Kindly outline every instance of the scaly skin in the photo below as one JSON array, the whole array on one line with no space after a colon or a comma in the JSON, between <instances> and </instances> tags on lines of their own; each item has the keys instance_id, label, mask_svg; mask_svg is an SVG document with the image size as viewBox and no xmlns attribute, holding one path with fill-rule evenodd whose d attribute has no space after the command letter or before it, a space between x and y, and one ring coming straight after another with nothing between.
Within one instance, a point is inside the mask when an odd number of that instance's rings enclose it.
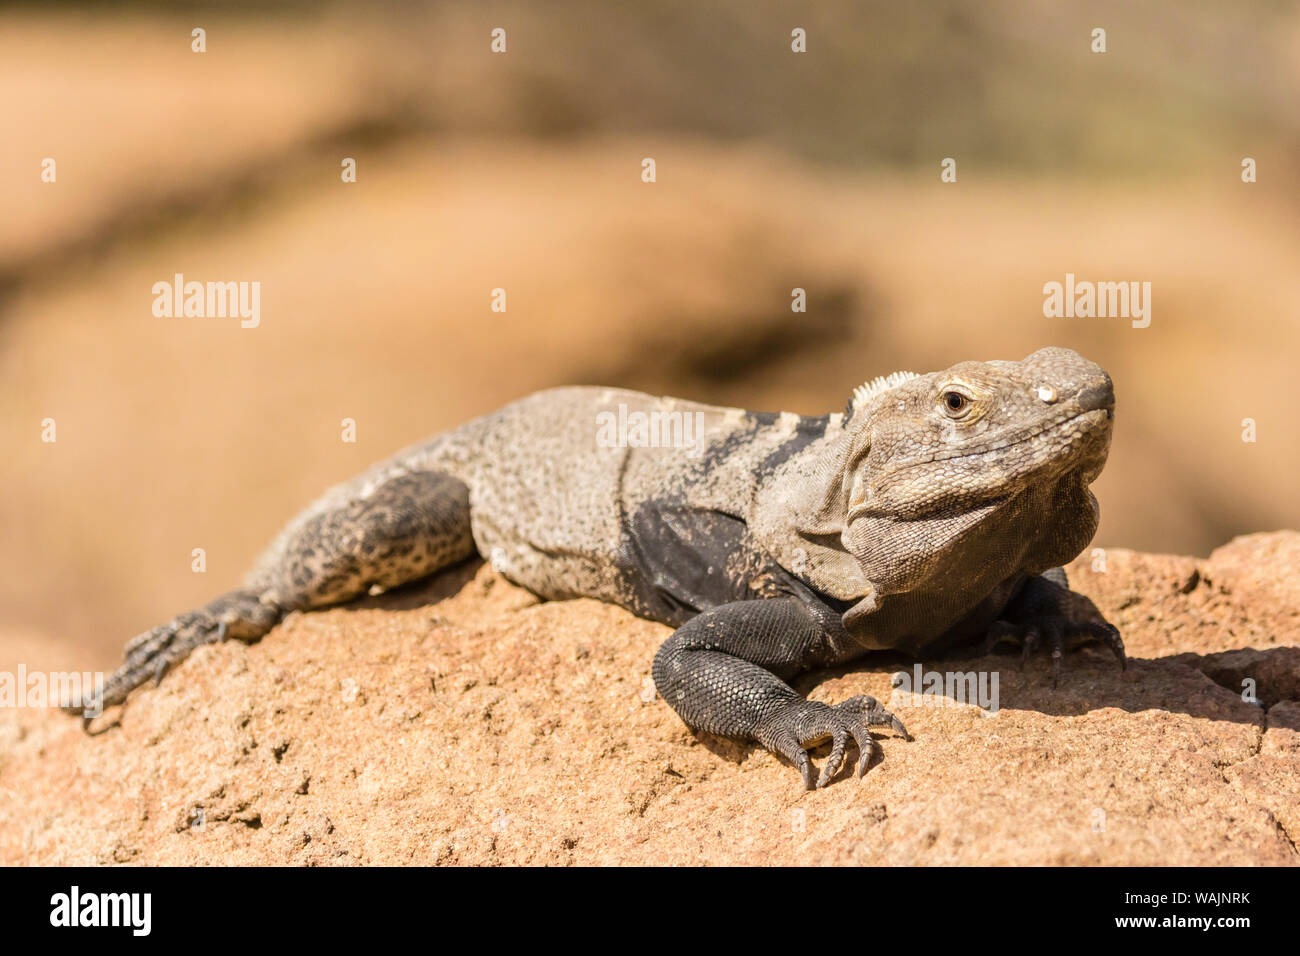
<instances>
[{"instance_id":1,"label":"scaly skin","mask_svg":"<svg viewBox=\"0 0 1300 956\"><path fill-rule=\"evenodd\" d=\"M842 663L883 648L922 656L983 637L987 647L1018 640L1027 652L1045 642L1058 677L1067 644L1102 640L1124 661L1120 636L1086 599L1069 591L1061 567L1085 548L1097 526L1097 503L1088 488L1105 463L1113 414L1112 384L1103 370L1067 349L1048 348L1017 362L967 362L927 376L896 375L858 390L846 413L813 418L727 409L613 389L571 388L543 391L406 450L331 491L292 521L263 555L243 587L136 638L103 692L103 706L122 703L133 688L164 673L200 645L228 638L256 641L291 610L325 607L433 573L478 552L506 577L546 599L592 596L677 628L655 655L653 674L659 692L691 728L756 742L794 763L807 786L824 786L838 773L849 741L858 748L861 775L875 747L869 728L887 726L908 737L900 721L868 696L831 706L802 698L786 682L803 671ZM665 415L664 444L613 427L642 416ZM807 749L830 738L832 752L815 782Z\"/></svg>"}]
</instances>

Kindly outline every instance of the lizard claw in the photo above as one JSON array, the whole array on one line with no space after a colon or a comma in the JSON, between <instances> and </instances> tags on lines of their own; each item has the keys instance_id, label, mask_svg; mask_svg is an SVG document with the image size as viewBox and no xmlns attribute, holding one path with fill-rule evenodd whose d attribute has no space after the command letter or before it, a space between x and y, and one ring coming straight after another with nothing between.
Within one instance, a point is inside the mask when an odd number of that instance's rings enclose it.
<instances>
[{"instance_id":1,"label":"lizard claw","mask_svg":"<svg viewBox=\"0 0 1300 956\"><path fill-rule=\"evenodd\" d=\"M1127 662L1124 645L1118 628L1106 621L1090 622L1086 627L1086 631L1103 643L1107 645L1119 662L1122 670L1126 670Z\"/></svg>"},{"instance_id":2,"label":"lizard claw","mask_svg":"<svg viewBox=\"0 0 1300 956\"><path fill-rule=\"evenodd\" d=\"M1019 668L1022 672L1030 656L1037 648L1041 641L1041 632L1035 627L1030 626L1024 629L1022 646L1022 650Z\"/></svg>"},{"instance_id":3,"label":"lizard claw","mask_svg":"<svg viewBox=\"0 0 1300 956\"><path fill-rule=\"evenodd\" d=\"M851 738L860 753L854 775L863 776L878 746L868 729L877 726L890 727L908 740L912 739L902 722L882 706L875 698L863 695L850 698L836 705L829 705L814 701L798 701L785 708L759 738L768 748L791 761L799 771L806 789L824 788L841 769L847 744ZM820 773L814 782L812 765L806 750L830 738L832 745L831 751Z\"/></svg>"},{"instance_id":4,"label":"lizard claw","mask_svg":"<svg viewBox=\"0 0 1300 956\"><path fill-rule=\"evenodd\" d=\"M1065 639L1065 632L1053 623L1049 623L1047 627L1052 669L1052 680L1054 688L1058 687L1064 671Z\"/></svg>"}]
</instances>

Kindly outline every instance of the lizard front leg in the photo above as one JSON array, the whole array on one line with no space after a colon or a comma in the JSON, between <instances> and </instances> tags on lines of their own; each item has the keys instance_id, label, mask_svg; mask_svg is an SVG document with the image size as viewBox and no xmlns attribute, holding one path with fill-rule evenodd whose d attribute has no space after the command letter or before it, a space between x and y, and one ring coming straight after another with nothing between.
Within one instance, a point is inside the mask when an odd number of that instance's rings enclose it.
<instances>
[{"instance_id":1,"label":"lizard front leg","mask_svg":"<svg viewBox=\"0 0 1300 956\"><path fill-rule=\"evenodd\" d=\"M876 745L868 730L873 726L888 726L910 739L902 723L870 696L857 696L834 706L802 698L784 680L813 667L827 665L851 657L851 643L836 614L792 597L731 603L704 612L677 629L656 653L652 672L658 692L691 728L723 736L755 741L794 763L808 789L815 787L807 749L829 738L833 747L815 786L825 787L839 769L848 740L852 739L859 749L858 776L864 772Z\"/></svg>"},{"instance_id":2,"label":"lizard front leg","mask_svg":"<svg viewBox=\"0 0 1300 956\"><path fill-rule=\"evenodd\" d=\"M1022 662L1035 650L1045 644L1051 656L1054 686L1058 683L1064 669L1064 657L1067 649L1094 643L1104 643L1117 658L1123 670L1126 666L1124 646L1118 629L1109 623L1090 599L1070 589L1064 568L1054 568L1039 575L1028 578L989 629L985 645L986 654L1004 642L1019 644L1022 650Z\"/></svg>"}]
</instances>

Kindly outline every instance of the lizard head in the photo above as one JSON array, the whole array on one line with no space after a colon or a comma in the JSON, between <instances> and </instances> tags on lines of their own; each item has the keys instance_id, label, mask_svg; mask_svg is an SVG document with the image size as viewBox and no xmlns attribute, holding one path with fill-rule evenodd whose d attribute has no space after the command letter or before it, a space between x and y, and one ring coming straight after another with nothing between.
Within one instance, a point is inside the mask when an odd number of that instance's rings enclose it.
<instances>
[{"instance_id":1,"label":"lizard head","mask_svg":"<svg viewBox=\"0 0 1300 956\"><path fill-rule=\"evenodd\" d=\"M869 516L916 517L938 512L965 511L986 502L1006 499L1032 485L1040 485L1070 474L1086 486L1103 469L1109 445L1114 405L1112 381L1101 367L1066 348L1043 348L1021 361L965 362L935 374L895 376L857 391L847 427L853 437L844 484L846 523Z\"/></svg>"},{"instance_id":2,"label":"lizard head","mask_svg":"<svg viewBox=\"0 0 1300 956\"><path fill-rule=\"evenodd\" d=\"M932 374L899 373L858 388L845 418L829 427L825 437L782 463L755 501L749 524L760 541L785 567L829 597L855 603L845 625L875 614L885 596L909 593L915 602L934 598L968 608L1006 582L1069 562L1086 546L1095 532L1099 511L1089 487L1105 464L1111 433L1114 401L1111 381L1103 369L1066 348L1044 348L1019 361L966 362Z\"/></svg>"},{"instance_id":3,"label":"lizard head","mask_svg":"<svg viewBox=\"0 0 1300 956\"><path fill-rule=\"evenodd\" d=\"M860 389L850 407L836 512L842 516L841 541L877 594L949 586L964 576L994 581L1067 563L1087 545L1096 529L1099 511L1089 486L1105 464L1111 435L1114 401L1111 379L1100 366L1065 348L1044 348L1019 361L966 362L926 375L896 375Z\"/></svg>"}]
</instances>

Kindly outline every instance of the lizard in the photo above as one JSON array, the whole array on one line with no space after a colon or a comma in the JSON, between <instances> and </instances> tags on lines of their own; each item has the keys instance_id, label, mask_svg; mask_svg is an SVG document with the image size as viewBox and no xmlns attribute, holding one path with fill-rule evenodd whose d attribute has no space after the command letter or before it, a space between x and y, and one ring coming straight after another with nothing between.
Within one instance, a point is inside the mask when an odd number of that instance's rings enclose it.
<instances>
[{"instance_id":1,"label":"lizard","mask_svg":"<svg viewBox=\"0 0 1300 956\"><path fill-rule=\"evenodd\" d=\"M886 727L911 740L903 723L869 695L831 704L805 699L787 683L799 673L836 666L879 650L925 657L980 640L988 653L1005 643L1050 650L1055 683L1068 648L1094 642L1107 645L1124 666L1121 635L1087 598L1070 590L1062 567L1083 550L1095 532L1100 511L1090 488L1108 455L1114 408L1113 382L1102 368L1070 350L1050 346L1017 361L963 362L930 374L894 373L856 388L844 412L818 416L754 412L595 386L546 389L416 444L328 491L288 524L259 558L242 586L129 641L122 664L103 684L99 707L121 704L133 689L162 675L201 645L229 639L256 642L291 611L323 608L414 581L479 554L507 579L548 601L590 596L675 628L653 656L652 677L658 693L692 730L754 742L794 764L807 788L825 787L842 767L850 740L858 751L857 776L863 775L879 745L870 729ZM815 781L809 751L830 739L832 749Z\"/></svg>"}]
</instances>

